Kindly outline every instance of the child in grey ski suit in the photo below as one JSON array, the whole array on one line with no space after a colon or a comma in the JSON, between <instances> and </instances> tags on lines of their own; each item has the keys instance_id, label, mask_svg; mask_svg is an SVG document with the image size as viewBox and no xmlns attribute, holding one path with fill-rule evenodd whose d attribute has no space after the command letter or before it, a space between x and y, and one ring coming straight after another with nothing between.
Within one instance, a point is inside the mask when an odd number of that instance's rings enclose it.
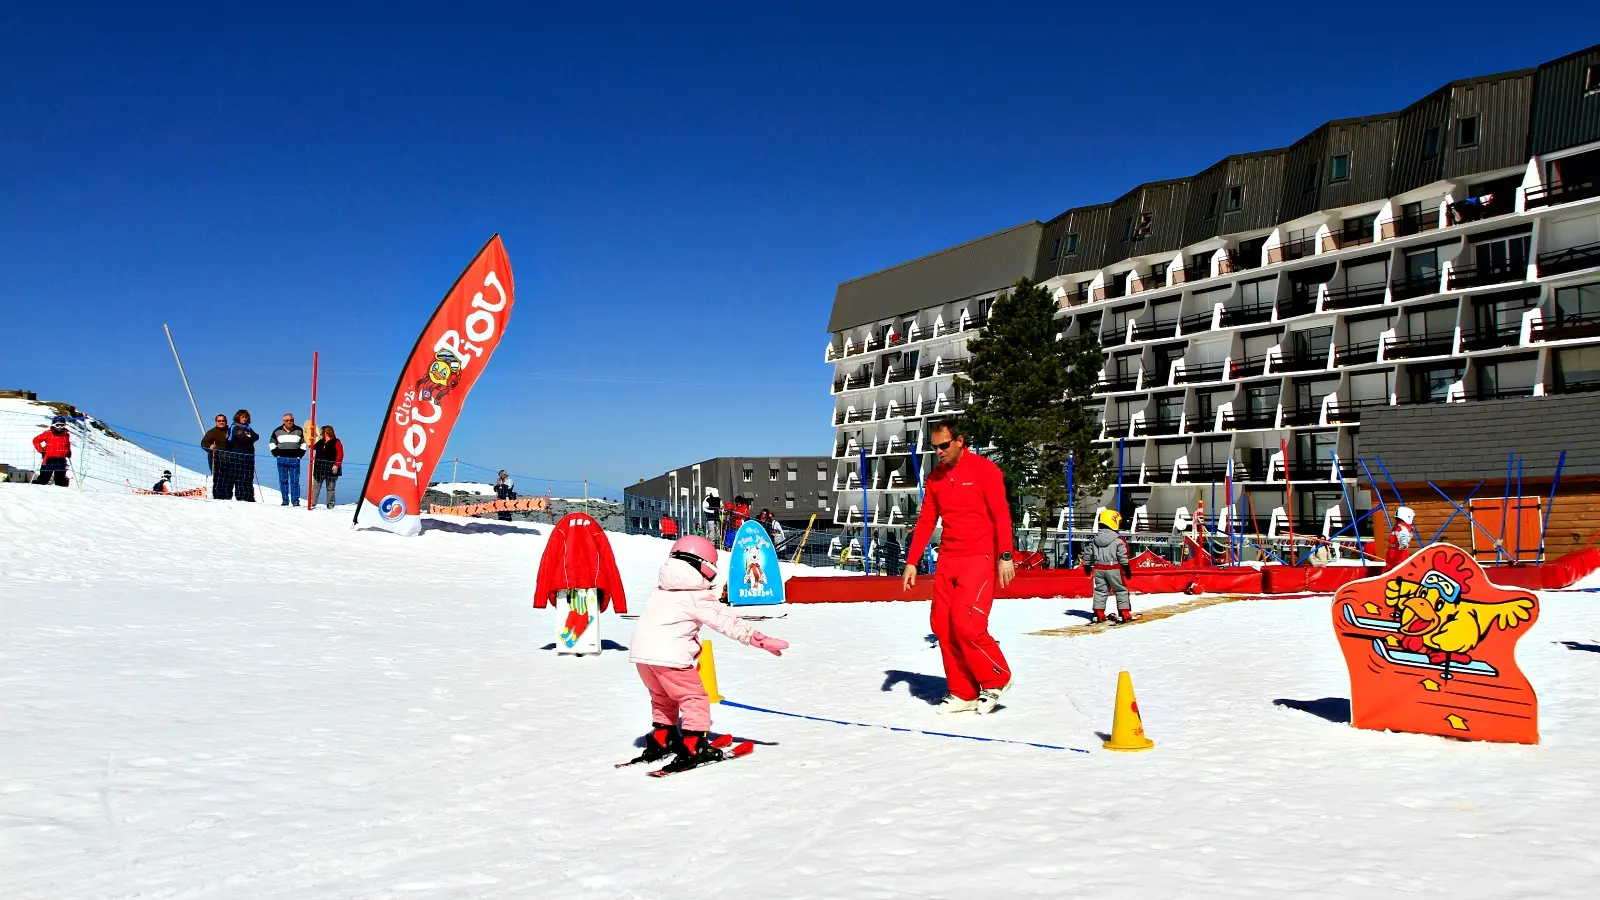
<instances>
[{"instance_id":1,"label":"child in grey ski suit","mask_svg":"<svg viewBox=\"0 0 1600 900\"><path fill-rule=\"evenodd\" d=\"M1104 524L1094 534L1086 551L1093 584L1093 607L1096 620L1104 620L1108 594L1115 592L1119 615L1125 620L1131 612L1131 600L1122 575L1129 565L1127 545L1116 530Z\"/></svg>"}]
</instances>

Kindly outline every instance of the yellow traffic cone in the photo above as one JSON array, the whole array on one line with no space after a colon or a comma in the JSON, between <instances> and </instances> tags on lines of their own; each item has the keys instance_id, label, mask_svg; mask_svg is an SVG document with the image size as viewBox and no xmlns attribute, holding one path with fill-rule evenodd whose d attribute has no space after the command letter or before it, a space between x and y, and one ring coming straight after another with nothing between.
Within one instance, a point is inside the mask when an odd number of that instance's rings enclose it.
<instances>
[{"instance_id":1,"label":"yellow traffic cone","mask_svg":"<svg viewBox=\"0 0 1600 900\"><path fill-rule=\"evenodd\" d=\"M1154 742L1146 737L1129 673L1123 670L1118 677L1113 724L1111 738L1102 744L1106 749L1118 751L1139 751L1153 748Z\"/></svg>"},{"instance_id":2,"label":"yellow traffic cone","mask_svg":"<svg viewBox=\"0 0 1600 900\"><path fill-rule=\"evenodd\" d=\"M713 648L710 640L702 640L698 664L698 673L707 694L710 703L720 703L724 699L719 691L715 668Z\"/></svg>"}]
</instances>

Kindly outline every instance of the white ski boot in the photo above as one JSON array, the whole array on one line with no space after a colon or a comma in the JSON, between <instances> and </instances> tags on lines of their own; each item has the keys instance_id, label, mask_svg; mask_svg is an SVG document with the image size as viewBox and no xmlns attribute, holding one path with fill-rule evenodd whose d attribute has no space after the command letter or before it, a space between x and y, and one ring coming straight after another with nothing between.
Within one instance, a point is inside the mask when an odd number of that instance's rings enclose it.
<instances>
[{"instance_id":1,"label":"white ski boot","mask_svg":"<svg viewBox=\"0 0 1600 900\"><path fill-rule=\"evenodd\" d=\"M998 704L1000 697L1012 687L1014 679L999 688L981 690L979 696L975 702L975 712L981 715L985 715L993 712Z\"/></svg>"},{"instance_id":2,"label":"white ski boot","mask_svg":"<svg viewBox=\"0 0 1600 900\"><path fill-rule=\"evenodd\" d=\"M947 695L938 706L937 712L941 715L972 711L978 708L978 700L963 700L952 695Z\"/></svg>"}]
</instances>

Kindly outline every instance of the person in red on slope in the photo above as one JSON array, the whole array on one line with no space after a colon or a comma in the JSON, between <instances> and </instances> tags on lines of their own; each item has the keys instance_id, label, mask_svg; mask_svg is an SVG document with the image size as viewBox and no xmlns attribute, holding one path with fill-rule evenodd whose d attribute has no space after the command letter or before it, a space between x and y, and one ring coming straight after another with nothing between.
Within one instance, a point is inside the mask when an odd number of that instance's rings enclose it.
<instances>
[{"instance_id":1,"label":"person in red on slope","mask_svg":"<svg viewBox=\"0 0 1600 900\"><path fill-rule=\"evenodd\" d=\"M940 462L927 479L923 505L913 534L902 579L903 590L909 591L918 578L915 563L929 542L936 520L943 520L943 537L934 577L931 624L940 644L949 692L938 707L941 714L969 711L987 715L996 708L1000 696L1012 686L1012 672L995 639L988 633L988 621L996 588L1005 588L1015 577L1012 524L1002 473L994 463L968 450L958 425L947 421L931 424L928 435Z\"/></svg>"},{"instance_id":2,"label":"person in red on slope","mask_svg":"<svg viewBox=\"0 0 1600 900\"><path fill-rule=\"evenodd\" d=\"M1411 545L1415 542L1414 511L1411 507L1402 506L1397 509L1394 523L1389 538L1389 543L1385 560L1385 569L1392 569L1405 560L1411 553Z\"/></svg>"},{"instance_id":3,"label":"person in red on slope","mask_svg":"<svg viewBox=\"0 0 1600 900\"><path fill-rule=\"evenodd\" d=\"M68 460L71 456L71 440L67 428L67 419L62 416L55 416L49 429L35 437L32 443L34 448L42 457L41 468L33 484L46 484L53 481L54 485L65 487L69 485L68 476Z\"/></svg>"}]
</instances>

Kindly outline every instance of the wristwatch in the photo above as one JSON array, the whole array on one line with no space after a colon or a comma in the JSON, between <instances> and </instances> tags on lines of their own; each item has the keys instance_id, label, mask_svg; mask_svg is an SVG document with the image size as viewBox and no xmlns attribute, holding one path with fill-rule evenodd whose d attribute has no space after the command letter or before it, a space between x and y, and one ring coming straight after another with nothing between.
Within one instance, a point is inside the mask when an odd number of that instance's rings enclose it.
<instances>
[{"instance_id":1,"label":"wristwatch","mask_svg":"<svg viewBox=\"0 0 1600 900\"><path fill-rule=\"evenodd\" d=\"M1013 557L1010 551L1000 553L999 558L1002 561L1011 561Z\"/></svg>"}]
</instances>

